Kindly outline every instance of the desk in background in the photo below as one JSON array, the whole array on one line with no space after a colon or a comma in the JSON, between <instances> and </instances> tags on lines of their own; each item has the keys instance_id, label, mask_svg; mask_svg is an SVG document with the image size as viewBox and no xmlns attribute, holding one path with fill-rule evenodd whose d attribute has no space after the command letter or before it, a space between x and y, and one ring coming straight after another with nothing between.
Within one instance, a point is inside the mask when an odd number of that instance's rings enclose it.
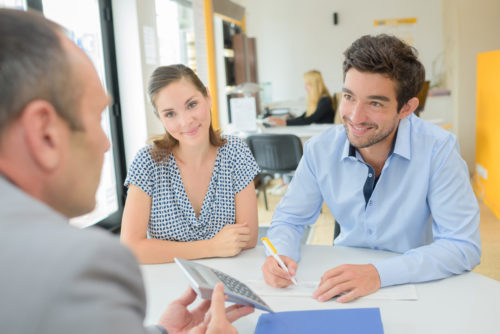
<instances>
[{"instance_id":1,"label":"desk in background","mask_svg":"<svg viewBox=\"0 0 500 334\"><path fill-rule=\"evenodd\" d=\"M223 133L237 136L242 138L246 138L249 134L257 134L261 133L266 134L293 134L299 137L303 143L313 136L317 135L330 128L334 126L334 124L316 124L296 126L269 127L265 127L261 124L258 123L255 131L240 131L236 129L229 125Z\"/></svg>"},{"instance_id":2,"label":"desk in background","mask_svg":"<svg viewBox=\"0 0 500 334\"><path fill-rule=\"evenodd\" d=\"M351 303L341 304L332 300L322 304L311 298L297 297L264 297L265 301L276 311L284 311L318 309L380 307L385 334L438 333L500 333L500 282L496 281L470 271L464 274L433 282L415 284L419 300L413 301L359 299ZM390 257L396 254L366 249L332 246L317 246L307 245L302 247L302 257L297 275L298 280L308 281L318 280L326 270L343 263L364 264L379 259ZM142 265L141 267L145 283L148 305L146 324L156 323L168 303L179 297L187 288L188 282L176 264ZM258 246L253 249L244 251L236 257L207 259L195 261L222 271L244 282L254 279L262 279L261 267L265 258L263 246ZM253 333L259 316L262 312L258 310L252 314L233 323L240 333Z\"/></svg>"}]
</instances>

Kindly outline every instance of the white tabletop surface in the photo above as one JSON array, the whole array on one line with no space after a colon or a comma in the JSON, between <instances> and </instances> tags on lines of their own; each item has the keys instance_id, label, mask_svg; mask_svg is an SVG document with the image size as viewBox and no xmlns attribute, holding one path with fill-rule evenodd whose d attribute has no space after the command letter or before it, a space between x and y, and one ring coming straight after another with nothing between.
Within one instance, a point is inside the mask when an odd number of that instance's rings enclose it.
<instances>
[{"instance_id":1,"label":"white tabletop surface","mask_svg":"<svg viewBox=\"0 0 500 334\"><path fill-rule=\"evenodd\" d=\"M500 333L500 282L496 281L475 273L471 272L441 280L427 283L415 284L419 300L386 300L360 299L344 305L333 300L321 304L312 298L298 297L275 297L267 296L262 298L276 311L284 311L316 309L380 307L385 334L438 333ZM396 254L372 250L334 246L303 246L302 257L297 275L298 280L309 281L318 280L326 270L343 263L362 264L378 259L389 257ZM141 268L144 278L148 304L146 324L156 323L167 304L181 295L187 288L188 282L175 263L156 265L143 265ZM248 280L262 279L261 266L265 258L264 250L261 245L253 249L244 251L236 257L208 259L196 261L224 272L244 282ZM261 311L257 310L252 314L233 323L241 333L253 333Z\"/></svg>"},{"instance_id":2,"label":"white tabletop surface","mask_svg":"<svg viewBox=\"0 0 500 334\"><path fill-rule=\"evenodd\" d=\"M269 127L265 127L260 124L259 123L254 131L240 131L236 129L230 125L224 131L225 134L229 134L237 136L244 138L252 134L293 134L305 141L313 136L317 135L330 128L334 126L334 124L313 124L307 125L289 126Z\"/></svg>"}]
</instances>

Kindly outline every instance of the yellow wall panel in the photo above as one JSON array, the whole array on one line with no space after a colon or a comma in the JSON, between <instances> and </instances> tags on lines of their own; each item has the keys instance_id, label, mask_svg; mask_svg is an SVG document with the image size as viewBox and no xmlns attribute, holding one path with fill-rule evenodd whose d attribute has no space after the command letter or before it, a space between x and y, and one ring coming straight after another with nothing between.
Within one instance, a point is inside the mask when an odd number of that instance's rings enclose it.
<instances>
[{"instance_id":1,"label":"yellow wall panel","mask_svg":"<svg viewBox=\"0 0 500 334\"><path fill-rule=\"evenodd\" d=\"M497 51L487 52L478 54L477 63L476 134L476 165L473 185L477 196L482 199L500 220L500 50Z\"/></svg>"},{"instance_id":2,"label":"yellow wall panel","mask_svg":"<svg viewBox=\"0 0 500 334\"><path fill-rule=\"evenodd\" d=\"M212 104L211 112L212 116L212 125L215 130L219 129L219 117L218 110L219 106L217 90L217 85L215 63L215 53L214 49L215 45L214 40L213 13L212 0L204 0L205 26L206 35L207 51L207 57L209 82L208 83L210 94L211 94Z\"/></svg>"}]
</instances>

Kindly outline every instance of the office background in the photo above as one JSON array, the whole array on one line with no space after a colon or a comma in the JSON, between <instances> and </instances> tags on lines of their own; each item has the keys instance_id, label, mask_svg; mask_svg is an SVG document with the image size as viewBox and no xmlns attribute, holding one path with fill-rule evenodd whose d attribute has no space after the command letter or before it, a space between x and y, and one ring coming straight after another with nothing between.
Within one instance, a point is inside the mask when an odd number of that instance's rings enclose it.
<instances>
[{"instance_id":1,"label":"office background","mask_svg":"<svg viewBox=\"0 0 500 334\"><path fill-rule=\"evenodd\" d=\"M467 0L417 1L410 0L342 1L315 0L306 2L298 0L233 0L245 9L246 35L256 38L259 82L271 82L273 100L287 100L305 97L301 75L313 67L323 72L327 86L333 91L338 91L342 83L342 53L352 41L364 34L371 34L385 31L374 26L374 20L397 18L417 18L417 23L413 27L414 45L419 51L432 85L437 84L451 91L449 110L451 129L458 137L462 154L472 172L474 168L475 140L476 76L476 54L500 48L500 40L496 35L500 28L500 21L496 18L500 10L500 2L493 0L480 0L472 2ZM129 133L125 139L126 160L129 165L133 154L148 137L163 131L150 112L147 98L130 92L144 92L144 78L148 76L153 66L147 64L141 57L144 26L155 26L155 0L150 0L112 0L117 54L120 90L122 99L130 109L123 112L125 130L133 123L134 133ZM201 0L186 1L194 7L203 5ZM338 13L338 25L333 24L333 13ZM204 56L197 54L197 58Z\"/></svg>"},{"instance_id":2,"label":"office background","mask_svg":"<svg viewBox=\"0 0 500 334\"><path fill-rule=\"evenodd\" d=\"M428 0L415 1L409 0L384 0L368 1L364 0L342 1L317 0L313 1L287 0L267 1L263 0L233 0L246 8L247 35L255 37L258 42L259 78L262 82L271 81L273 86L273 97L285 100L305 95L300 75L313 67L322 71L327 86L332 91L339 91L341 83L343 51L360 35L382 32L373 24L375 20L414 17L418 20L414 27L414 46L418 49L432 86L442 76L442 84L451 91L451 104L452 130L459 139L462 155L467 162L470 170L474 169L476 89L476 54L482 52L500 49L500 40L497 33L500 29L498 17L500 10L500 2L496 0L444 0L440 1ZM338 13L338 25L334 25L332 17L333 12Z\"/></svg>"},{"instance_id":3,"label":"office background","mask_svg":"<svg viewBox=\"0 0 500 334\"><path fill-rule=\"evenodd\" d=\"M243 24L247 35L255 38L259 82L271 83L273 100L297 100L305 97L301 74L313 68L322 71L327 86L333 92L339 91L342 84L342 52L360 35L384 32L384 28L375 26L374 20L415 18L416 22L406 29L419 52L431 84L450 90L449 103L444 104L452 131L457 135L463 156L472 174L475 170L476 126L476 58L478 53L500 49L500 39L496 36L500 28L500 2L496 0L437 0L355 0L351 1L329 0L315 0L306 2L301 0L161 0L88 0L99 7L104 40L111 48L105 47L104 56L108 65L108 89L115 99L111 114L117 138L114 151L117 168L116 182L120 211L123 197L119 190L126 168L132 160L135 153L153 135L164 132L154 115L145 92L147 79L154 68L162 63L162 57L151 57L151 53L161 49L162 25L166 20L162 13L169 10L169 4L191 8L196 42L207 42L207 22L214 18L214 5L232 3L244 8ZM207 49L197 45L196 50L197 71L208 86ZM25 2L21 0L2 0L0 4L17 5ZM26 2L35 7L45 1L31 0ZM218 114L227 113L220 102ZM337 13L337 24L334 24L333 13ZM214 26L215 34L220 27ZM225 87L217 87L221 92Z\"/></svg>"}]
</instances>

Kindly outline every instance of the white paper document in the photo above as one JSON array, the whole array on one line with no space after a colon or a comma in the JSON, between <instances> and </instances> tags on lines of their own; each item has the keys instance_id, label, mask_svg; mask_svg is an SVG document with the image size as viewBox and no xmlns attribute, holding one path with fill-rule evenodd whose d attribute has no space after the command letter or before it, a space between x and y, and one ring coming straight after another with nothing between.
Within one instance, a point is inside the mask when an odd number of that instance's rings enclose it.
<instances>
[{"instance_id":1,"label":"white paper document","mask_svg":"<svg viewBox=\"0 0 500 334\"><path fill-rule=\"evenodd\" d=\"M293 285L286 288L275 288L270 286L263 280L249 280L245 282L254 292L260 296L275 296L284 297L288 296L293 297L308 297L310 298L319 285L319 281L299 281L297 286ZM406 285L401 285L382 288L376 292L367 296L362 297L360 298L367 299L392 300L417 300L418 298L415 286L411 284L404 284Z\"/></svg>"},{"instance_id":2,"label":"white paper document","mask_svg":"<svg viewBox=\"0 0 500 334\"><path fill-rule=\"evenodd\" d=\"M285 288L277 288L270 286L263 280L248 280L246 283L254 292L261 296L282 296L305 297L311 297L312 294L316 289L318 285L318 282L312 281L302 281L298 282L297 286L293 285Z\"/></svg>"},{"instance_id":3,"label":"white paper document","mask_svg":"<svg viewBox=\"0 0 500 334\"><path fill-rule=\"evenodd\" d=\"M257 127L256 122L256 103L254 97L243 97L241 98L231 98L230 103L232 123L235 129L242 131L256 131Z\"/></svg>"}]
</instances>

